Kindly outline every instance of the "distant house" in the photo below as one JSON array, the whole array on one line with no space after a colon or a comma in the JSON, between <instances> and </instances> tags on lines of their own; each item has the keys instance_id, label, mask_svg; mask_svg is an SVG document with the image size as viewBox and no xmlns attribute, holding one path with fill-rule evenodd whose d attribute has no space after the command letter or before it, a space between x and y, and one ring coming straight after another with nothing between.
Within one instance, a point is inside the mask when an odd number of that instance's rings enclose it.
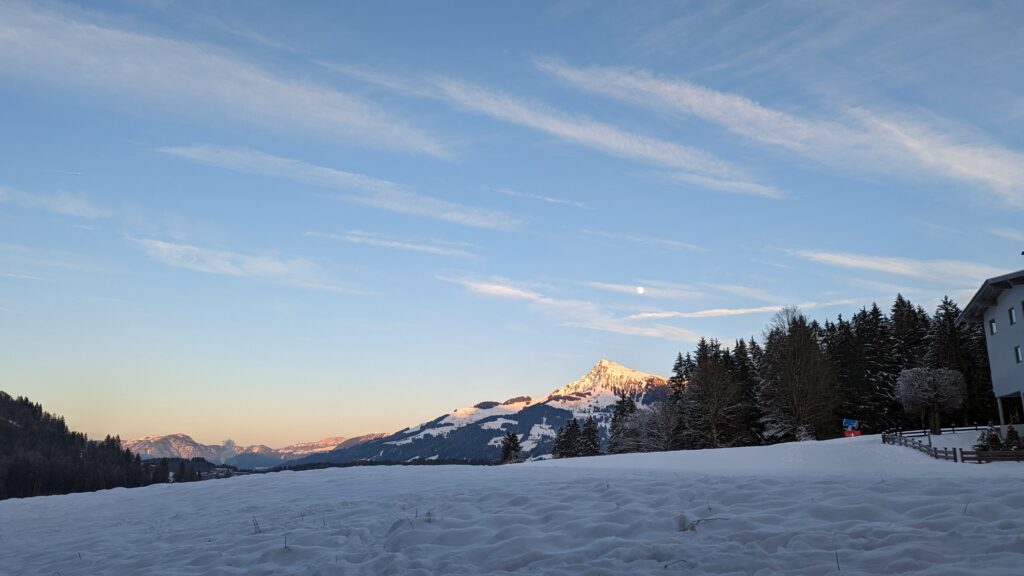
<instances>
[{"instance_id":1,"label":"distant house","mask_svg":"<svg viewBox=\"0 0 1024 576\"><path fill-rule=\"evenodd\" d=\"M986 280L959 317L958 322L983 322L991 372L993 389L998 405L1000 425L1004 433L1006 425L1024 423L1024 270Z\"/></svg>"}]
</instances>

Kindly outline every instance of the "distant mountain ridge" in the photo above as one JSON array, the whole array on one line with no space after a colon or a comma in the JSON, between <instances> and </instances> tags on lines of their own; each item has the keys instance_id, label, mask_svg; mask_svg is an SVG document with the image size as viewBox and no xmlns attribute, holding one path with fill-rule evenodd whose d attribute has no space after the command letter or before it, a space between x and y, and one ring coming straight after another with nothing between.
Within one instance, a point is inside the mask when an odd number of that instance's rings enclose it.
<instances>
[{"instance_id":1,"label":"distant mountain ridge","mask_svg":"<svg viewBox=\"0 0 1024 576\"><path fill-rule=\"evenodd\" d=\"M277 466L287 461L317 453L329 451L344 447L350 447L385 436L386 434L371 434L350 438L339 436L325 438L317 441L295 444L276 449L263 445L238 446L229 444L202 444L186 434L177 433L168 435L154 435L123 442L124 446L144 459L159 458L186 458L201 457L211 462L227 464L247 469Z\"/></svg>"},{"instance_id":2,"label":"distant mountain ridge","mask_svg":"<svg viewBox=\"0 0 1024 576\"><path fill-rule=\"evenodd\" d=\"M550 453L557 429L574 417L582 419L592 415L598 422L603 443L606 438L612 407L621 393L631 396L642 406L669 396L669 387L665 378L626 367L603 358L581 378L558 388L548 395L536 400L528 396L518 396L502 402L487 401L453 411L428 422L376 439L298 458L288 464L345 463L362 461L409 462L417 459L473 462L494 460L498 457L501 438L510 429L519 435L524 458L537 457Z\"/></svg>"}]
</instances>

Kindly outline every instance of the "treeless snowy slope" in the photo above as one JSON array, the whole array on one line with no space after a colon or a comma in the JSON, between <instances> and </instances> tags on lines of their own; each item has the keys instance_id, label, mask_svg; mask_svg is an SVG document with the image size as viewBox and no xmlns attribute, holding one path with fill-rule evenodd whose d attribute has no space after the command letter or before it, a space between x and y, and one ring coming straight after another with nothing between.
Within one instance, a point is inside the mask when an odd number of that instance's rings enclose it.
<instances>
[{"instance_id":1,"label":"treeless snowy slope","mask_svg":"<svg viewBox=\"0 0 1024 576\"><path fill-rule=\"evenodd\" d=\"M758 448L604 457L497 467L371 467L281 473L196 483L0 502L0 574L321 574L781 574L949 574L1018 575L1024 562L1024 464L969 465L936 461L903 447L882 446L878 437Z\"/></svg>"}]
</instances>

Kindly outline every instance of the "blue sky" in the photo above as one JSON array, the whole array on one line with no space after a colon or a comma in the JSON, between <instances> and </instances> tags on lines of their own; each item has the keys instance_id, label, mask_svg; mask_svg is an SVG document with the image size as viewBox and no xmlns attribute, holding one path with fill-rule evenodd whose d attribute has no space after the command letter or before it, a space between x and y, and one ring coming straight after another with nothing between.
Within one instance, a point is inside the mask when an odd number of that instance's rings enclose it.
<instances>
[{"instance_id":1,"label":"blue sky","mask_svg":"<svg viewBox=\"0 0 1024 576\"><path fill-rule=\"evenodd\" d=\"M321 437L394 430L482 400L543 393L580 375L602 356L662 375L700 335L730 341L759 332L778 306L797 304L819 319L849 313L876 300L888 308L897 290L930 310L945 293L964 303L983 278L1022 267L1024 201L1024 12L1017 3L606 3L577 2L475 3L179 3L151 2L0 4L0 358L3 390L32 397L91 435L189 433L201 440L278 445Z\"/></svg>"}]
</instances>

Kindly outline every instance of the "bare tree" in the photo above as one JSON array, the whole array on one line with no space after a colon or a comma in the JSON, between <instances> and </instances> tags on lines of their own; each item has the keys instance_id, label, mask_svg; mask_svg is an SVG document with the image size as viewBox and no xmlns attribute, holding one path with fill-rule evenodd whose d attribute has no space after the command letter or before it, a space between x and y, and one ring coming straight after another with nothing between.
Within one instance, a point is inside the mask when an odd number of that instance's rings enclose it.
<instances>
[{"instance_id":1,"label":"bare tree","mask_svg":"<svg viewBox=\"0 0 1024 576\"><path fill-rule=\"evenodd\" d=\"M831 436L832 429L838 430L838 426L832 419L835 400L835 378L832 368L819 343L816 329L797 308L785 308L774 317L765 335L765 345L761 365L761 387L758 394L764 413L763 422L766 437L777 441L819 439Z\"/></svg>"},{"instance_id":2,"label":"bare tree","mask_svg":"<svg viewBox=\"0 0 1024 576\"><path fill-rule=\"evenodd\" d=\"M658 401L646 408L641 408L629 416L625 427L623 452L642 452L667 451L675 448L674 443L679 420L678 411L671 401Z\"/></svg>"},{"instance_id":3,"label":"bare tree","mask_svg":"<svg viewBox=\"0 0 1024 576\"><path fill-rule=\"evenodd\" d=\"M962 374L955 370L940 368L912 368L901 371L897 381L897 395L906 412L921 414L928 419L932 434L941 435L940 412L953 412L961 407L966 389L966 384Z\"/></svg>"}]
</instances>

